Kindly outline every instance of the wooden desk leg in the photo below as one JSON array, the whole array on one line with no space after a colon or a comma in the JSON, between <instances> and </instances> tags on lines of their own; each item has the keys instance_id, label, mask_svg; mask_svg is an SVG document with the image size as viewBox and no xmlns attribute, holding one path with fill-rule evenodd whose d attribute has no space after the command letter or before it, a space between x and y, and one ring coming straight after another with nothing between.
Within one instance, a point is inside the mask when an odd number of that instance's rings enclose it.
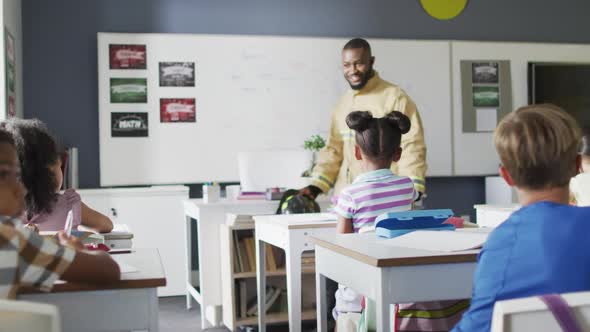
<instances>
[{"instance_id":1,"label":"wooden desk leg","mask_svg":"<svg viewBox=\"0 0 590 332\"><path fill-rule=\"evenodd\" d=\"M265 304L266 294L266 270L265 268L266 264L265 260L266 254L265 252L266 248L265 242L257 238L256 239L256 259L257 281L257 292L258 314L258 318L259 332L265 332L266 330L265 320L266 310Z\"/></svg>"},{"instance_id":2,"label":"wooden desk leg","mask_svg":"<svg viewBox=\"0 0 590 332\"><path fill-rule=\"evenodd\" d=\"M326 277L319 272L316 266L316 294L317 326L317 332L327 332L327 309L326 286Z\"/></svg>"},{"instance_id":3,"label":"wooden desk leg","mask_svg":"<svg viewBox=\"0 0 590 332\"><path fill-rule=\"evenodd\" d=\"M288 257L286 257L286 275L288 299L289 332L301 332L301 279L301 257L302 251L290 249L288 244L285 252Z\"/></svg>"}]
</instances>

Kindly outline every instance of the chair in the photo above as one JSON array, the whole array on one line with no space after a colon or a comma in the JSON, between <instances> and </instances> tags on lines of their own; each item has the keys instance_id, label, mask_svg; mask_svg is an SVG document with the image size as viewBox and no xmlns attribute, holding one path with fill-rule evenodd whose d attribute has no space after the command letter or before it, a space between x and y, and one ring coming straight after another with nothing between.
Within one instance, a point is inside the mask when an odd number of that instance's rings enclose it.
<instances>
[{"instance_id":1,"label":"chair","mask_svg":"<svg viewBox=\"0 0 590 332\"><path fill-rule=\"evenodd\" d=\"M506 331L504 332L535 331L562 331L560 326L547 306L538 296L525 298L501 301L496 302L493 314L491 331L495 332ZM583 331L590 331L590 292L576 292L561 295L570 308L575 318Z\"/></svg>"},{"instance_id":2,"label":"chair","mask_svg":"<svg viewBox=\"0 0 590 332\"><path fill-rule=\"evenodd\" d=\"M53 305L23 301L9 300L0 300L0 332L16 331L39 332L61 332L61 324L59 312L57 307Z\"/></svg>"}]
</instances>

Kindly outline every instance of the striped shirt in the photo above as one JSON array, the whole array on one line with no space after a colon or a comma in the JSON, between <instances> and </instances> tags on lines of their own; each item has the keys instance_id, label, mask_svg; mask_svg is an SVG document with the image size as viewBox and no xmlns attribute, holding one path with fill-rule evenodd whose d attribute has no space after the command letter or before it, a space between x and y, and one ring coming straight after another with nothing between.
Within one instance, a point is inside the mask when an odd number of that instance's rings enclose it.
<instances>
[{"instance_id":1,"label":"striped shirt","mask_svg":"<svg viewBox=\"0 0 590 332\"><path fill-rule=\"evenodd\" d=\"M412 204L417 197L412 180L408 177L394 175L390 169L381 169L374 171L365 173L357 177L354 182L340 193L334 212L339 215L348 219L352 219L353 228L355 233L366 227L373 227L376 217L387 212L398 212L411 210Z\"/></svg>"},{"instance_id":2,"label":"striped shirt","mask_svg":"<svg viewBox=\"0 0 590 332\"><path fill-rule=\"evenodd\" d=\"M50 290L55 282L66 270L74 259L75 253L73 249L59 245L51 240L42 237L36 233L26 229L18 219L7 217L0 217L0 298L15 299L20 286L31 286L46 291Z\"/></svg>"}]
</instances>

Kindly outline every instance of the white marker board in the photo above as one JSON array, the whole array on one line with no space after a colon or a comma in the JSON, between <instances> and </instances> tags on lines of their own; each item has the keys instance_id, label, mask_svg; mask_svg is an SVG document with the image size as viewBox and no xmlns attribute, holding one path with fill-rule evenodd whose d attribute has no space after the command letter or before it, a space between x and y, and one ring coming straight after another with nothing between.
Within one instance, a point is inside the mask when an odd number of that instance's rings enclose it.
<instances>
[{"instance_id":1,"label":"white marker board","mask_svg":"<svg viewBox=\"0 0 590 332\"><path fill-rule=\"evenodd\" d=\"M100 172L102 186L196 183L210 181L238 181L237 154L243 151L302 149L303 141L314 134L328 135L330 113L338 99L348 88L341 72L341 50L348 38L332 38L247 36L175 34L136 34L98 33ZM427 149L428 175L452 175L450 41L410 41L379 39L369 39L376 59L375 67L383 78L404 88L417 104L424 123ZM110 103L110 78L147 78L147 103L129 104ZM146 46L146 70L109 69L109 44L138 44ZM111 116L112 112L146 112L148 116L148 137L111 137ZM195 62L195 87L159 87L159 62ZM160 98L196 98L196 123L160 123ZM280 171L268 165L269 171Z\"/></svg>"}]
</instances>

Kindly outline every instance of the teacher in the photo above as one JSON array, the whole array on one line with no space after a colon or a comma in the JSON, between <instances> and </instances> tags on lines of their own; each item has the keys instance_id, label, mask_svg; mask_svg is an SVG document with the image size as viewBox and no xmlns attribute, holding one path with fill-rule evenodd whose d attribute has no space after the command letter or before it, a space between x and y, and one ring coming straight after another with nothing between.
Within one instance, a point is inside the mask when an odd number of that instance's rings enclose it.
<instances>
[{"instance_id":1,"label":"teacher","mask_svg":"<svg viewBox=\"0 0 590 332\"><path fill-rule=\"evenodd\" d=\"M346 124L345 119L347 115L353 111L370 111L374 117L382 117L392 111L398 111L404 113L411 120L411 128L409 132L402 136L401 144L402 152L401 159L396 163L392 163L391 168L394 174L407 176L412 179L415 189L421 195L425 192L426 150L424 140L422 123L415 104L407 94L399 87L380 78L377 72L373 68L375 60L368 42L360 38L355 38L346 43L342 52L342 61L344 77L350 85L351 90L341 97L332 113L331 118L330 134L327 145L319 154L317 163L312 172L310 185L300 190L304 194L315 198L321 193L327 193L333 187L336 195L362 173L361 164L355 157L355 142L353 133Z\"/></svg>"}]
</instances>

